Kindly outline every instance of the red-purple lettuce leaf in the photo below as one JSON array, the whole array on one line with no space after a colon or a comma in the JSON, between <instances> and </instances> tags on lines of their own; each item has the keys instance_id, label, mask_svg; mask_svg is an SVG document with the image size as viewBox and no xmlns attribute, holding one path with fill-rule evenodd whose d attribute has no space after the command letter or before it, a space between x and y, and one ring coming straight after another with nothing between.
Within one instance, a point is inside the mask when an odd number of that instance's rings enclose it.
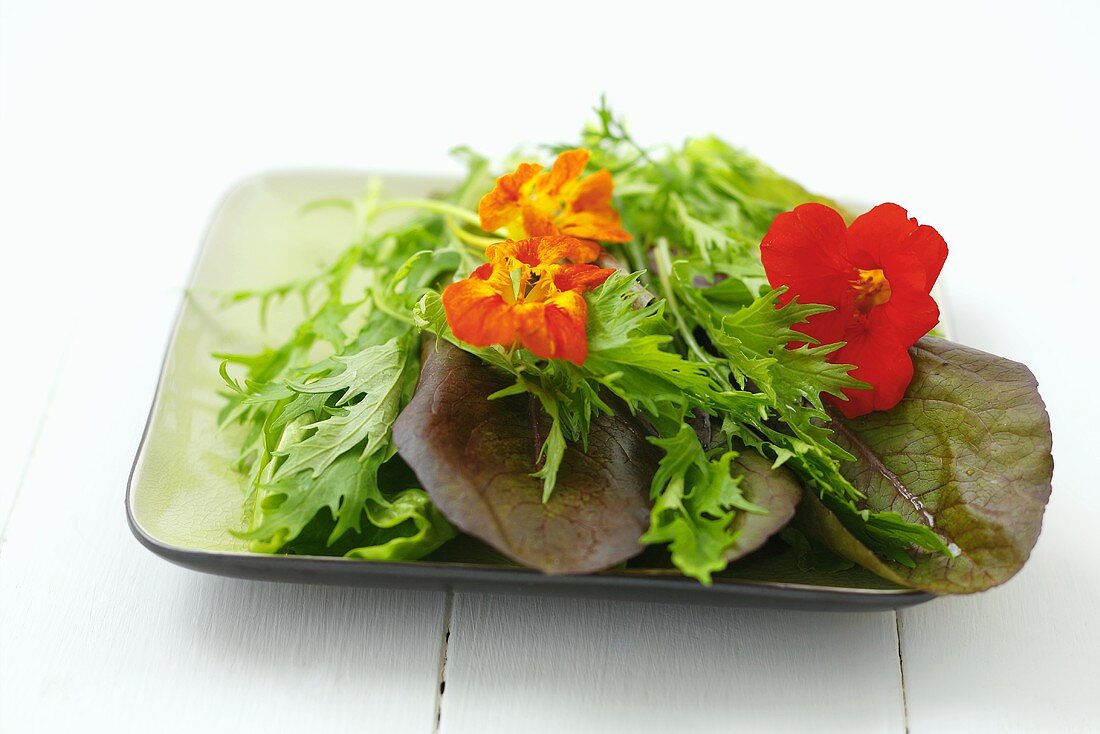
<instances>
[{"instance_id":1,"label":"red-purple lettuce leaf","mask_svg":"<svg viewBox=\"0 0 1100 734\"><path fill-rule=\"evenodd\" d=\"M445 341L427 339L420 378L415 395L393 426L394 444L443 515L459 529L482 540L515 561L551 574L582 574L603 570L621 563L643 549L638 540L649 525L648 489L656 467L655 453L638 424L631 418L600 416L592 420L587 451L572 444L567 447L553 494L544 504L542 480L531 476L538 468L537 457L551 420L524 394L488 400L489 396L512 384L511 378Z\"/></svg>"},{"instance_id":2,"label":"red-purple lettuce leaf","mask_svg":"<svg viewBox=\"0 0 1100 734\"><path fill-rule=\"evenodd\" d=\"M794 517L796 508L802 495L802 488L796 477L788 470L782 467L773 469L770 462L751 449L744 449L733 462L733 473L741 472L742 479L740 487L746 499L767 511L766 513L740 512L734 523L734 529L739 532L736 542L726 552L727 561L734 561L758 549L773 535L780 531Z\"/></svg>"},{"instance_id":3,"label":"red-purple lettuce leaf","mask_svg":"<svg viewBox=\"0 0 1100 734\"><path fill-rule=\"evenodd\" d=\"M913 568L880 559L850 533L809 491L799 506L796 524L836 552L897 583L935 593L973 593L1004 583L1024 565L1039 535L1044 509L1050 494L1053 466L1049 420L1034 377L1025 365L940 339L925 337L910 350L916 372L903 401L891 411L874 413L849 421L836 419L836 442L858 458L841 466L843 474L867 496L866 508L876 511L894 511L910 522L930 524L958 555L951 557L913 552Z\"/></svg>"}]
</instances>

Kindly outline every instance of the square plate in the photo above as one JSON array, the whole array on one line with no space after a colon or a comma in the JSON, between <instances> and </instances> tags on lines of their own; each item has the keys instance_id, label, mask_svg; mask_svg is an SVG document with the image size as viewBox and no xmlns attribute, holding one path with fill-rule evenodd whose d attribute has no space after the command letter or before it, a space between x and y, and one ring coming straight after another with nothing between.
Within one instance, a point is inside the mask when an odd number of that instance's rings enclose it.
<instances>
[{"instance_id":1,"label":"square plate","mask_svg":"<svg viewBox=\"0 0 1100 734\"><path fill-rule=\"evenodd\" d=\"M330 209L301 214L302 205L324 197L358 197L371 177L366 173L282 172L256 176L232 188L215 214L193 272L170 342L149 418L129 481L126 505L130 527L139 541L156 554L187 568L226 576L296 582L507 593L568 595L659 602L834 610L887 610L918 604L934 597L926 593L899 588L859 567L840 573L811 573L800 570L789 553L769 553L767 548L733 565L707 586L669 571L617 570L586 576L550 576L520 567L478 562L478 552L454 540L426 559L414 562L374 562L333 557L253 554L228 530L244 528L243 478L231 468L240 436L215 430L222 385L212 352L254 353L288 333L302 313L296 301L271 305L266 330L260 328L255 303L224 307L224 294L250 288L261 289L300 278L334 259L353 239L353 222L347 212ZM381 177L388 196L421 197L449 189L454 180L393 175ZM396 214L380 224L400 222Z\"/></svg>"}]
</instances>

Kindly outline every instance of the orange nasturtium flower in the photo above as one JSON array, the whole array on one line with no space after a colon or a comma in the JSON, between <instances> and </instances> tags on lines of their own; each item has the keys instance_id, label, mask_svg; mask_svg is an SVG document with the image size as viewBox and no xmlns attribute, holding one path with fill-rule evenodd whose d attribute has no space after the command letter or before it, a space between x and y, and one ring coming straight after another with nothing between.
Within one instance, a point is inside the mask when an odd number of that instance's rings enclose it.
<instances>
[{"instance_id":1,"label":"orange nasturtium flower","mask_svg":"<svg viewBox=\"0 0 1100 734\"><path fill-rule=\"evenodd\" d=\"M499 177L493 190L481 199L478 210L482 228L491 232L503 227L512 239L543 236L564 235L583 239L617 243L629 242L633 237L620 226L620 217L611 202L613 186L612 176L606 169L584 178L580 178L589 159L589 152L580 148L562 152L548 171L536 163L521 163L515 171Z\"/></svg>"},{"instance_id":2,"label":"orange nasturtium flower","mask_svg":"<svg viewBox=\"0 0 1100 734\"><path fill-rule=\"evenodd\" d=\"M511 240L488 246L486 252L489 261L475 270L469 277L451 284L442 292L442 302L449 325L457 338L478 347L501 345L508 347L520 343L538 357L564 359L579 365L585 361L588 351L586 328L587 306L582 294L603 283L615 270L589 264L601 253L598 245L571 237L544 236L518 241Z\"/></svg>"}]
</instances>

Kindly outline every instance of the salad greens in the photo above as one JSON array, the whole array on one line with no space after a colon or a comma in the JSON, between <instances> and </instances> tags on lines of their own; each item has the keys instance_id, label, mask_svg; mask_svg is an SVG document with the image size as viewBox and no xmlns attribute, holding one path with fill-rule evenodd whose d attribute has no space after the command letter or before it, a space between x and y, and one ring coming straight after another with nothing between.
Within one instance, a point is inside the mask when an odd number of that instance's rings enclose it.
<instances>
[{"instance_id":1,"label":"salad greens","mask_svg":"<svg viewBox=\"0 0 1100 734\"><path fill-rule=\"evenodd\" d=\"M410 560L427 556L461 532L480 539L516 562L550 573L589 573L622 565L643 551L646 565L667 564L704 583L775 536L828 566L828 549L896 582L938 592L971 592L1004 581L1021 566L1036 539L1050 480L1050 429L1032 377L1021 365L928 337L914 348L916 374L908 398L895 409L847 422L826 408L821 396L863 386L845 365L828 361L840 344L814 344L794 327L832 307L795 301L781 305L760 263L760 242L776 215L810 201L834 205L714 137L689 140L681 147L643 148L603 103L578 142L591 153L589 170L608 169L615 180L615 205L632 242L606 245L600 264L618 271L587 294L587 359L541 359L525 348L474 347L453 335L441 297L442 289L485 263L484 246L503 237L480 229L477 202L495 185L489 161L465 149L456 152L468 167L467 179L441 200L387 200L376 185L357 200L327 199L306 208L337 207L356 219L359 235L338 260L317 275L269 290L234 294L232 302L259 301L261 318L273 299L301 298L305 317L285 342L260 354L219 354L227 401L219 421L245 427L238 467L246 482L244 537L254 552L336 554L375 560ZM374 224L381 213L400 209L416 212L404 225L381 229Z\"/></svg>"}]
</instances>

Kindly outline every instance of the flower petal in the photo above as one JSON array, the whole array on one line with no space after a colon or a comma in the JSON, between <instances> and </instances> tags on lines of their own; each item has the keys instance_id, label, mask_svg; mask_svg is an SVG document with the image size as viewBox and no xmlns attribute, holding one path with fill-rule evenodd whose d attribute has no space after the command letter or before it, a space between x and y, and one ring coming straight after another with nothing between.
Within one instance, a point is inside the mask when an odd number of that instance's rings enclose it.
<instances>
[{"instance_id":1,"label":"flower petal","mask_svg":"<svg viewBox=\"0 0 1100 734\"><path fill-rule=\"evenodd\" d=\"M761 259L772 288L786 286L790 289L780 297L780 303L785 304L797 295L800 303L842 304L849 295L855 269L847 257L845 224L839 213L824 205L811 203L798 206L794 210L778 215L772 223L761 244Z\"/></svg>"},{"instance_id":2,"label":"flower petal","mask_svg":"<svg viewBox=\"0 0 1100 734\"><path fill-rule=\"evenodd\" d=\"M871 390L844 389L844 393L849 399L845 402L827 393L824 400L839 409L846 418L853 418L874 411L891 409L900 402L913 377L913 365L907 349L889 341L885 342L876 338L874 331L868 330L856 335L842 348L830 356L830 361L839 364L854 364L858 366L849 373L855 378L873 385Z\"/></svg>"},{"instance_id":3,"label":"flower petal","mask_svg":"<svg viewBox=\"0 0 1100 734\"><path fill-rule=\"evenodd\" d=\"M545 301L518 305L516 309L517 326L524 346L537 356L548 359L553 358L564 359L579 365L587 358L587 337L586 333L587 305L582 296L574 291L565 291L552 296Z\"/></svg>"},{"instance_id":4,"label":"flower petal","mask_svg":"<svg viewBox=\"0 0 1100 734\"><path fill-rule=\"evenodd\" d=\"M562 233L551 218L533 206L522 206L522 233L516 233L520 236L527 237L558 236Z\"/></svg>"},{"instance_id":5,"label":"flower petal","mask_svg":"<svg viewBox=\"0 0 1100 734\"><path fill-rule=\"evenodd\" d=\"M442 302L447 320L455 337L475 346L485 347L497 344L510 345L516 340L517 334L513 308L506 303L493 280L472 277L449 284L442 293ZM485 265L477 270L482 271Z\"/></svg>"},{"instance_id":6,"label":"flower petal","mask_svg":"<svg viewBox=\"0 0 1100 734\"><path fill-rule=\"evenodd\" d=\"M881 268L890 285L891 295L889 301L874 308L868 315L869 327L883 339L887 335L906 348L926 334L939 320L939 308L929 294L947 256L947 246L937 231L925 225L920 225L899 205L887 203L876 207L860 217L849 227L849 252L856 266Z\"/></svg>"},{"instance_id":7,"label":"flower petal","mask_svg":"<svg viewBox=\"0 0 1100 734\"><path fill-rule=\"evenodd\" d=\"M818 344L831 344L846 340L846 332L854 327L854 306L840 306L833 311L811 316L806 324L794 324L792 328L811 337ZM793 342L790 346L796 348L801 345ZM806 300L799 297L799 302Z\"/></svg>"},{"instance_id":8,"label":"flower petal","mask_svg":"<svg viewBox=\"0 0 1100 734\"><path fill-rule=\"evenodd\" d=\"M521 163L514 172L499 177L494 188L480 200L478 210L482 228L490 232L500 228L519 215L518 203L523 195L523 187L534 178L543 168L540 164L530 163Z\"/></svg>"},{"instance_id":9,"label":"flower petal","mask_svg":"<svg viewBox=\"0 0 1100 734\"><path fill-rule=\"evenodd\" d=\"M584 239L620 243L632 241L633 237L621 227L619 215L612 210L606 213L587 212L571 213L562 217L560 223L561 233Z\"/></svg>"},{"instance_id":10,"label":"flower petal","mask_svg":"<svg viewBox=\"0 0 1100 734\"><path fill-rule=\"evenodd\" d=\"M603 169L577 182L572 203L572 211L577 212L592 212L602 215L612 210L612 195L614 184L612 176L608 170Z\"/></svg>"},{"instance_id":11,"label":"flower petal","mask_svg":"<svg viewBox=\"0 0 1100 734\"><path fill-rule=\"evenodd\" d=\"M605 169L578 181L572 193L571 211L563 217L560 226L563 233L582 238L611 242L629 242L633 237L620 226L620 217L612 204L613 179L609 171Z\"/></svg>"},{"instance_id":12,"label":"flower petal","mask_svg":"<svg viewBox=\"0 0 1100 734\"><path fill-rule=\"evenodd\" d=\"M578 264L591 262L597 259L601 252L600 246L596 243L589 241L583 241L573 237L565 236L535 238L527 242L533 242L538 254L538 262L532 264L548 264L557 263L563 260Z\"/></svg>"},{"instance_id":13,"label":"flower petal","mask_svg":"<svg viewBox=\"0 0 1100 734\"><path fill-rule=\"evenodd\" d=\"M884 255L903 251L902 244L918 226L915 219L910 219L905 209L893 203L883 203L856 218L848 229L847 237L849 258L855 267L865 269L883 268Z\"/></svg>"},{"instance_id":14,"label":"flower petal","mask_svg":"<svg viewBox=\"0 0 1100 734\"><path fill-rule=\"evenodd\" d=\"M539 195L552 196L558 196L565 185L582 174L590 156L589 151L582 149L571 149L563 152L558 156L550 170L537 185Z\"/></svg>"},{"instance_id":15,"label":"flower petal","mask_svg":"<svg viewBox=\"0 0 1100 734\"><path fill-rule=\"evenodd\" d=\"M890 279L889 271L893 270L897 274L903 267L914 273L921 273L923 283L919 286L925 293L929 292L937 279L948 254L948 248L941 235L933 228L926 225L919 225L916 219L909 217L905 209L895 204L887 203L875 207L855 220L848 231L848 250L850 259L857 267L867 269L882 268ZM902 257L906 260L891 267L893 259Z\"/></svg>"},{"instance_id":16,"label":"flower petal","mask_svg":"<svg viewBox=\"0 0 1100 734\"><path fill-rule=\"evenodd\" d=\"M585 362L588 353L586 328L587 314L587 304L581 295L575 291L567 291L551 297L547 302L545 318L548 330L553 336L555 348L555 356L581 366Z\"/></svg>"},{"instance_id":17,"label":"flower petal","mask_svg":"<svg viewBox=\"0 0 1100 734\"><path fill-rule=\"evenodd\" d=\"M883 340L891 339L901 347L906 349L928 333L938 323L940 314L938 306L931 296L918 290L897 289L892 292L890 301L873 309L867 316L868 327Z\"/></svg>"},{"instance_id":18,"label":"flower petal","mask_svg":"<svg viewBox=\"0 0 1100 734\"><path fill-rule=\"evenodd\" d=\"M610 268L603 268L589 264L581 264L579 265L564 265L559 267L553 276L554 284L559 291L566 291L575 290L582 293L595 289L616 271Z\"/></svg>"},{"instance_id":19,"label":"flower petal","mask_svg":"<svg viewBox=\"0 0 1100 734\"><path fill-rule=\"evenodd\" d=\"M946 242L937 230L927 225L920 225L910 236L906 243L908 249L923 263L926 279L926 287L930 291L941 271L948 254L948 248Z\"/></svg>"}]
</instances>

